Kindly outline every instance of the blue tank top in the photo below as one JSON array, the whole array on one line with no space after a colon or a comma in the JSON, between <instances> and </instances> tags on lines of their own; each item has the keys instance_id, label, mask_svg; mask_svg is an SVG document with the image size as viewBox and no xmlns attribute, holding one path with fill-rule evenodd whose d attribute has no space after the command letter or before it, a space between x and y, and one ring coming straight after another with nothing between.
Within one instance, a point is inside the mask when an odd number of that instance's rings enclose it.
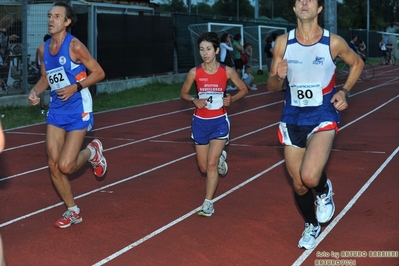
<instances>
[{"instance_id":1,"label":"blue tank top","mask_svg":"<svg viewBox=\"0 0 399 266\"><path fill-rule=\"evenodd\" d=\"M75 114L92 112L92 98L88 88L84 88L80 92L76 92L66 101L61 101L56 94L56 90L83 80L87 77L86 69L84 65L73 61L70 56L69 51L71 40L75 37L68 33L67 33L58 53L54 55L51 54L49 48L51 42L51 38L45 42L43 59L46 71L47 80L51 88L49 109L49 113L60 114Z\"/></svg>"},{"instance_id":2,"label":"blue tank top","mask_svg":"<svg viewBox=\"0 0 399 266\"><path fill-rule=\"evenodd\" d=\"M303 125L317 125L323 122L339 122L340 116L330 101L332 97L336 92L335 83L335 65L330 52L330 32L324 29L322 38L315 44L306 46L299 43L296 38L296 29L289 31L286 49L283 58L287 59L288 67L287 77L288 81L288 87L285 94L285 101L281 121L288 124Z\"/></svg>"}]
</instances>

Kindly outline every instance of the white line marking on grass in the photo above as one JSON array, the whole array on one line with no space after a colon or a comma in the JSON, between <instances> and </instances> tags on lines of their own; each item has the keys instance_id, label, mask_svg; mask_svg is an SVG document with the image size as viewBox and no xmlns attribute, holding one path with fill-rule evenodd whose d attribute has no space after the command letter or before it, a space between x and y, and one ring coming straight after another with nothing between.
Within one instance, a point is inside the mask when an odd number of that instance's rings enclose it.
<instances>
[{"instance_id":1,"label":"white line marking on grass","mask_svg":"<svg viewBox=\"0 0 399 266\"><path fill-rule=\"evenodd\" d=\"M99 266L104 264L119 256L133 248L139 245L157 235L170 228L180 222L181 222L192 215L196 213L200 210L201 206L174 220L168 224L156 230L144 237L127 246L104 259L92 265L95 266ZM229 190L224 193L213 199L213 203L223 198L242 187L251 182L280 165L285 161L281 160L270 167L250 178L238 185Z\"/></svg>"},{"instance_id":2,"label":"white line marking on grass","mask_svg":"<svg viewBox=\"0 0 399 266\"><path fill-rule=\"evenodd\" d=\"M319 236L316 240L316 244L315 248L319 245L319 244L337 224L343 217L353 206L360 197L367 189L371 184L379 175L392 159L399 151L399 145L395 150L377 170L371 177L356 194L339 214L326 228ZM300 257L291 265L298 266L302 264L307 258L315 249L312 250L308 250L304 251Z\"/></svg>"}]
</instances>

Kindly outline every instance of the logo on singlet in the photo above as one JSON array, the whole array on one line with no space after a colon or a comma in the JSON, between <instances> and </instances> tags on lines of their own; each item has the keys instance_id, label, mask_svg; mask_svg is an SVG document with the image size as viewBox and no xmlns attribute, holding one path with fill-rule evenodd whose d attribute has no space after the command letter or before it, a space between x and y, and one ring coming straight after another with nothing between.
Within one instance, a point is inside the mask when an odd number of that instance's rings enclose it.
<instances>
[{"instance_id":1,"label":"logo on singlet","mask_svg":"<svg viewBox=\"0 0 399 266\"><path fill-rule=\"evenodd\" d=\"M66 58L64 56L60 56L62 57L59 57L59 62L62 66L63 65L66 63Z\"/></svg>"},{"instance_id":2,"label":"logo on singlet","mask_svg":"<svg viewBox=\"0 0 399 266\"><path fill-rule=\"evenodd\" d=\"M324 59L325 58L321 57L316 56L315 60L313 62L314 65L323 65L324 61Z\"/></svg>"}]
</instances>

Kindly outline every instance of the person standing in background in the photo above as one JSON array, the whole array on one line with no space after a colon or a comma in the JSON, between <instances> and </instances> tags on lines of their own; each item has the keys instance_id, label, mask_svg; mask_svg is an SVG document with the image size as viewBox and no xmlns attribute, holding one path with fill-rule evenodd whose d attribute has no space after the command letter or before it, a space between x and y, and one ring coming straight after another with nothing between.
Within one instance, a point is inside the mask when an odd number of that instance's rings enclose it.
<instances>
[{"instance_id":1,"label":"person standing in background","mask_svg":"<svg viewBox=\"0 0 399 266\"><path fill-rule=\"evenodd\" d=\"M230 133L230 120L227 114L227 107L238 100L244 97L248 92L244 83L239 77L234 69L217 62L216 56L219 52L220 40L215 32L207 32L200 35L197 40L197 44L203 61L200 65L191 69L188 74L180 92L180 98L187 102L191 102L195 107L191 127L192 131L191 138L194 140L198 166L201 172L206 174L206 188L205 199L198 215L210 217L214 212L213 199L219 180L219 175L224 176L227 174L228 166L226 162L227 152L223 149L229 143ZM231 79L238 88L238 92L232 96L226 92L227 79ZM193 96L189 94L191 87L195 82L197 95Z\"/></svg>"},{"instance_id":2,"label":"person standing in background","mask_svg":"<svg viewBox=\"0 0 399 266\"><path fill-rule=\"evenodd\" d=\"M66 228L73 224L77 224L83 221L80 208L76 205L69 180L67 175L77 172L88 160L93 167L95 176L103 178L107 169L107 162L103 155L103 146L99 139L94 139L85 149L80 150L85 138L86 132L92 129L94 121L92 110L92 99L88 87L103 79L105 74L102 68L90 54L86 46L68 32L77 20L77 16L72 7L62 2L54 4L47 14L48 30L52 38L41 44L39 48L39 57L41 64L41 76L36 85L32 88L28 97L28 102L33 105L38 104L40 100L38 96L50 86L51 90L50 95L51 99L47 116L46 148L48 156L48 163L52 182L59 195L64 202L67 210L60 219L55 222L55 227ZM86 69L90 72L88 76Z\"/></svg>"},{"instance_id":3,"label":"person standing in background","mask_svg":"<svg viewBox=\"0 0 399 266\"><path fill-rule=\"evenodd\" d=\"M383 36L379 43L379 45L381 56L381 60L380 58L381 65L383 65L388 64L387 53L386 44Z\"/></svg>"},{"instance_id":4,"label":"person standing in background","mask_svg":"<svg viewBox=\"0 0 399 266\"><path fill-rule=\"evenodd\" d=\"M1 61L0 68L0 85L2 89L8 91L9 89L8 84L7 86L8 65L9 61L8 57L10 53L9 50L9 42L17 39L17 36L15 34L8 36L7 32L12 25L14 20L13 20L12 16L8 15L5 15L0 21L0 55L2 59Z\"/></svg>"},{"instance_id":5,"label":"person standing in background","mask_svg":"<svg viewBox=\"0 0 399 266\"><path fill-rule=\"evenodd\" d=\"M41 66L40 68L41 63L39 57L39 47L36 52L35 61L35 63L38 69L38 78L40 78L41 74ZM44 92L39 95L40 101L40 108L41 108L40 112L43 116L45 113L45 107ZM46 34L43 39L44 43L45 42L49 39L51 39L51 35L50 34Z\"/></svg>"},{"instance_id":6,"label":"person standing in background","mask_svg":"<svg viewBox=\"0 0 399 266\"><path fill-rule=\"evenodd\" d=\"M241 57L241 54L244 53L244 48L241 44L241 41L242 37L240 33L236 33L238 34L235 34L233 44L233 55L235 67L237 73L240 78L242 76L243 64Z\"/></svg>"},{"instance_id":7,"label":"person standing in background","mask_svg":"<svg viewBox=\"0 0 399 266\"><path fill-rule=\"evenodd\" d=\"M247 81L251 80L251 82L249 82L250 86L248 89L251 90L257 90L257 86L258 85L254 84L254 77L252 73L252 68L253 62L258 62L258 60L254 58L253 57L253 49L251 43L245 43L244 46L244 53L247 59L247 63L244 66L244 72L242 75L242 80ZM248 67L249 65L249 69Z\"/></svg>"},{"instance_id":8,"label":"person standing in background","mask_svg":"<svg viewBox=\"0 0 399 266\"><path fill-rule=\"evenodd\" d=\"M272 44L273 40L271 36L268 36L266 39L266 44L264 49L264 53L265 53L267 58L266 59L266 63L268 70L268 71L270 75L271 68L271 64L273 57L273 53Z\"/></svg>"},{"instance_id":9,"label":"person standing in background","mask_svg":"<svg viewBox=\"0 0 399 266\"><path fill-rule=\"evenodd\" d=\"M234 65L234 61L232 56L231 53L233 50L231 42L230 35L227 33L223 33L220 39L220 63L230 67L232 68L236 67ZM237 90L236 89L236 88L231 85L231 81L229 78L227 86L227 91Z\"/></svg>"}]
</instances>

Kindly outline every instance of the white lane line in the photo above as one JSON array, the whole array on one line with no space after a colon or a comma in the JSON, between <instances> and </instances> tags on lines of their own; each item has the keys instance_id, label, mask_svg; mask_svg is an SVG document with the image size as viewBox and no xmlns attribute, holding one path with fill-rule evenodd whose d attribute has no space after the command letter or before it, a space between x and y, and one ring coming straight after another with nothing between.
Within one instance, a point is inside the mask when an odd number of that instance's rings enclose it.
<instances>
[{"instance_id":1,"label":"white lane line","mask_svg":"<svg viewBox=\"0 0 399 266\"><path fill-rule=\"evenodd\" d=\"M127 246L104 259L92 265L95 266L99 266L104 264L119 256L133 248L139 245L155 236L159 234L182 221L194 214L195 214L200 210L201 206L200 206L195 209L176 219L164 226L156 230L142 238ZM213 203L223 198L237 190L242 187L255 180L264 174L270 171L280 165L285 161L281 160L270 167L250 178L229 190L224 193L213 199Z\"/></svg>"},{"instance_id":2,"label":"white lane line","mask_svg":"<svg viewBox=\"0 0 399 266\"><path fill-rule=\"evenodd\" d=\"M111 255L96 263L92 266L99 266L104 264L127 252L128 251L133 248L173 226L189 217L197 212L202 207L197 207L197 208L182 216L178 218L166 225L156 230L144 237L127 246ZM254 176L233 188L221 195L217 197L213 200L215 202L223 198L231 193L256 179L260 176L281 164L286 160L281 160L281 161L260 173ZM328 226L323 232L317 239L318 243L315 245L317 246L319 242L323 240L326 235L330 232L335 225L341 218L350 208L345 207L343 211L341 211L342 215L338 215L330 224L331 228L330 230ZM393 99L369 112L366 114L368 115L376 111L387 104L393 100ZM371 184L370 180L362 187L364 188L362 192ZM380 173L387 163L387 160L384 164L382 170L380 166L380 170L376 172ZM358 121L366 116L364 115L354 121ZM354 122L341 128L341 130L354 123ZM394 155L390 154L389 161L393 158ZM354 203L361 194L358 197L357 195L353 198L355 199ZM399 149L399 146L394 153L396 154ZM369 178L373 180L376 178L375 177ZM269 125L263 129L270 127ZM309 255L312 251L309 251ZM307 252L305 250L304 254ZM347 206L352 202L351 201ZM336 223L334 224L335 219ZM235 139L239 139L239 137Z\"/></svg>"},{"instance_id":3,"label":"white lane line","mask_svg":"<svg viewBox=\"0 0 399 266\"><path fill-rule=\"evenodd\" d=\"M109 148L105 149L104 148L104 152L116 149L121 148L134 144L150 140L171 134L191 128L191 126L188 126L180 128L174 130L149 137L143 139L131 141L127 143ZM283 102L284 101L280 101L276 102L249 109L229 116L234 116L253 111L277 104L279 104ZM49 167L45 166L44 166L38 168L27 171L26 172L11 176L5 177L0 179L0 182L8 179L20 176L45 169ZM37 142L29 144L19 146L6 149L3 152L10 150L24 147L39 144L37 143L42 143L45 141L39 141L41 142ZM255 132L262 130L271 126L268 126L263 128L256 131ZM252 133L247 133L250 134Z\"/></svg>"},{"instance_id":4,"label":"white lane line","mask_svg":"<svg viewBox=\"0 0 399 266\"><path fill-rule=\"evenodd\" d=\"M360 197L367 189L371 184L379 175L398 152L399 148L398 146L394 151L377 170L349 202L344 208L323 231L316 240L316 244L315 248L320 244L320 243L331 231L344 216L353 206ZM291 265L298 266L302 264L307 258L315 249L312 250L308 250L304 251L300 257Z\"/></svg>"},{"instance_id":5,"label":"white lane line","mask_svg":"<svg viewBox=\"0 0 399 266\"><path fill-rule=\"evenodd\" d=\"M149 173L159 169L175 163L185 159L194 155L196 154L194 153L187 155L171 161L155 167L137 174L117 181L112 183L79 195L74 198L77 199L82 198L97 192L102 191L106 189L133 179L138 177ZM32 216L43 212L54 208L64 204L63 202L60 202L53 205L49 206L19 217L8 221L4 223L0 224L0 228Z\"/></svg>"}]
</instances>

